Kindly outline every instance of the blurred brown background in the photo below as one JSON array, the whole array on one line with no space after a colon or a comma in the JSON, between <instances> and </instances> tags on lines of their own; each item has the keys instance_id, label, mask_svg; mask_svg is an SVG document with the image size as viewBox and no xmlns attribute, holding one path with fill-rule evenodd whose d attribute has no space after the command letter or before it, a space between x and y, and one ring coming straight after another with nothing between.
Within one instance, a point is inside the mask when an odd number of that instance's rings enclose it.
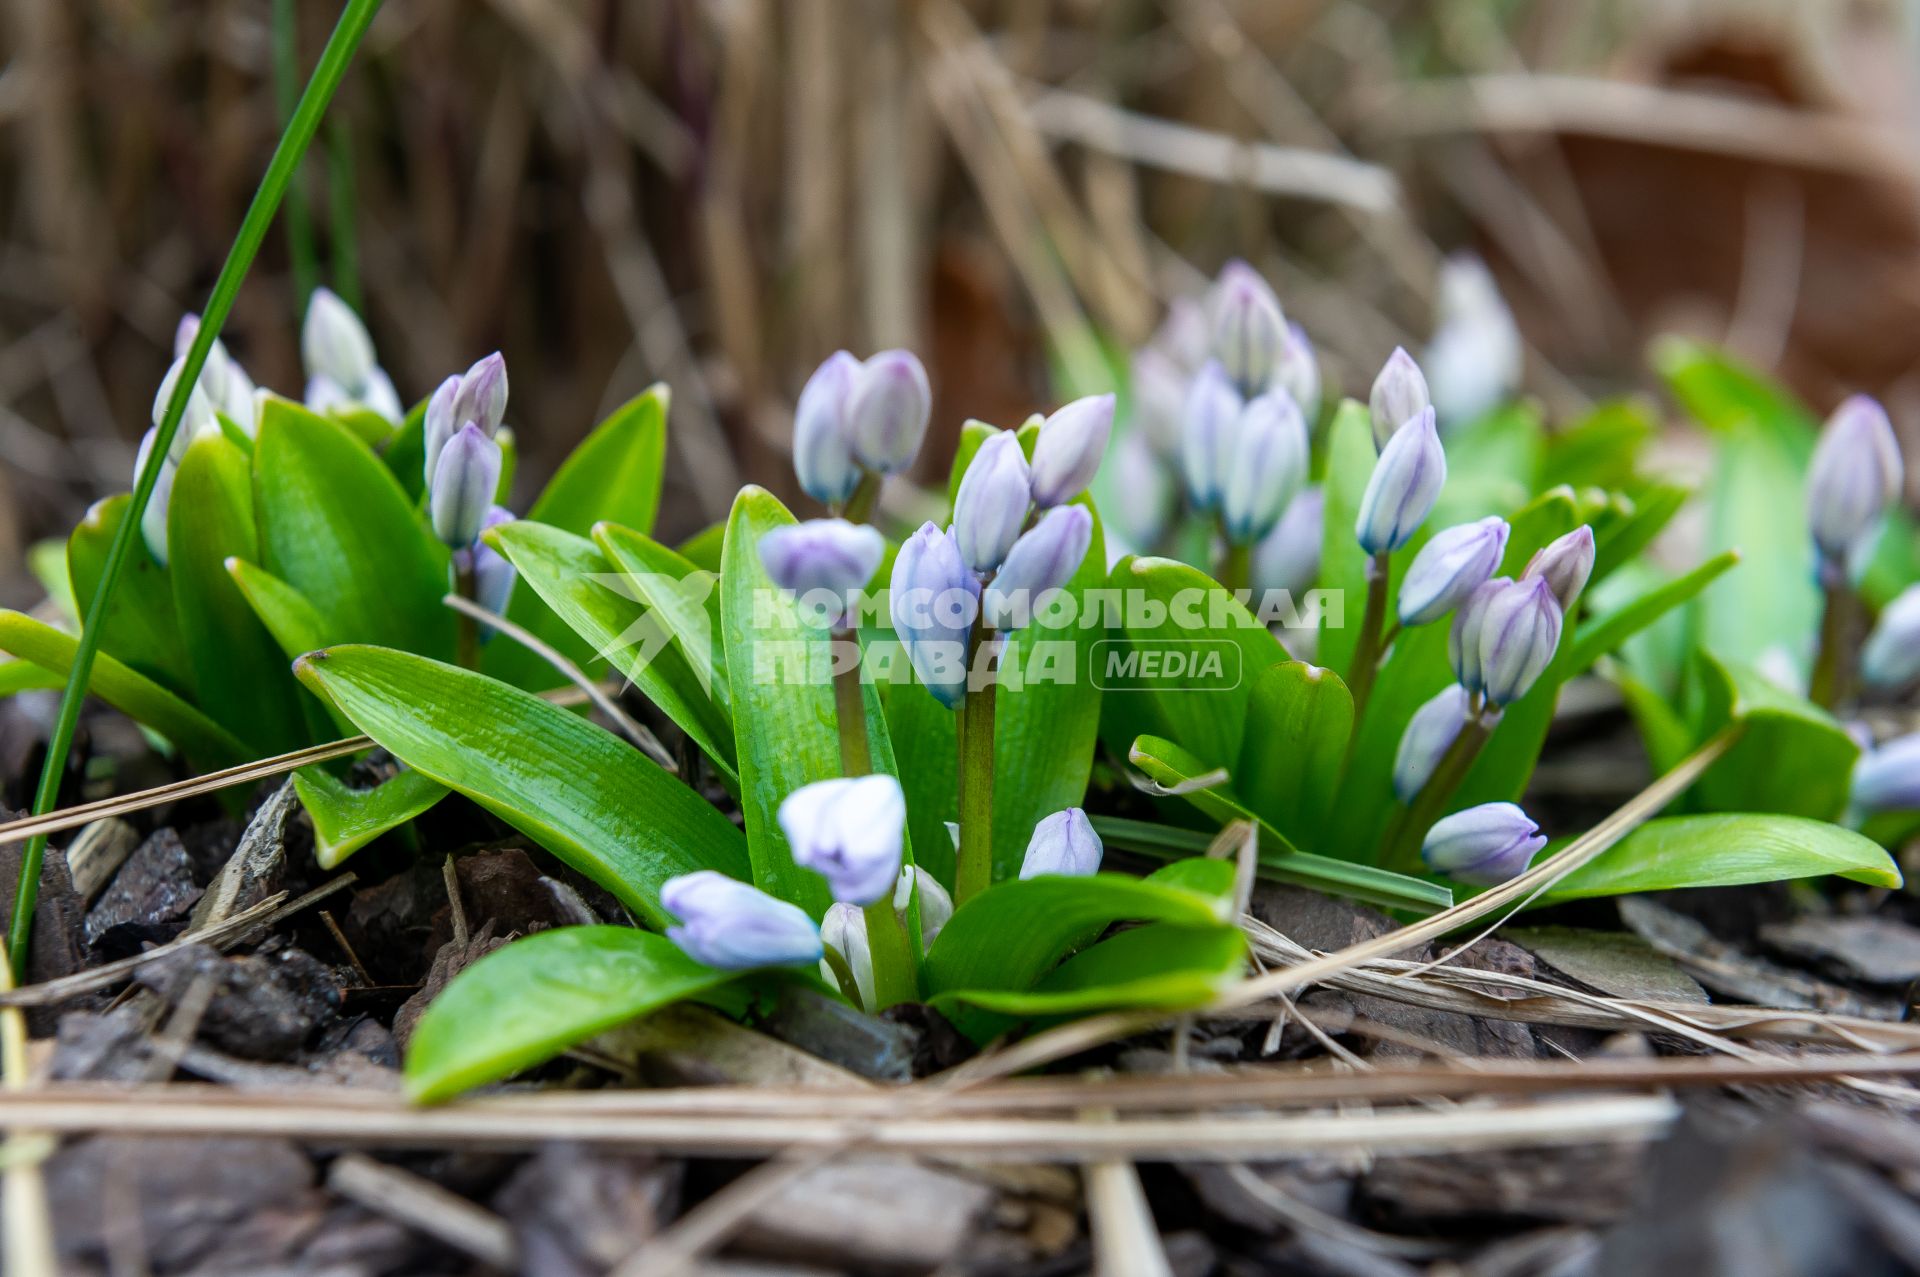
<instances>
[{"instance_id":1,"label":"blurred brown background","mask_svg":"<svg viewBox=\"0 0 1920 1277\"><path fill-rule=\"evenodd\" d=\"M490 348L507 352L527 491L602 413L658 377L675 387L665 532L682 535L717 517L742 479L792 492L784 458L790 401L808 369L836 347L912 346L928 359L940 433L973 415L1008 424L1109 371L1155 325L1162 305L1238 254L1255 261L1316 339L1332 384L1356 392L1395 343L1425 339L1440 251L1474 246L1492 262L1530 340L1528 386L1557 411L1646 383L1643 350L1652 333L1680 328L1780 369L1823 409L1850 388L1883 393L1904 427L1919 417L1914 16L1906 4L1746 0L998 0L388 0L303 174L325 279L361 303L386 364L409 403ZM278 133L269 0L7 0L0 17L0 556L15 600L25 544L64 529L90 499L125 486L180 312L201 305ZM298 393L297 318L285 233L276 227L229 322L227 344L261 384ZM302 80L338 12L331 0L295 2Z\"/></svg>"}]
</instances>

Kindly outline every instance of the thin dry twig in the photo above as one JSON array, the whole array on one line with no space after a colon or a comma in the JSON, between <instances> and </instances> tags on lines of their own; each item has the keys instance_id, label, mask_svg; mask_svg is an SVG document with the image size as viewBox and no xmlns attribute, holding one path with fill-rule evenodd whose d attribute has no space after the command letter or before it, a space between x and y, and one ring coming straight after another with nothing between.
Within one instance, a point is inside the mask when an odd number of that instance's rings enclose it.
<instances>
[{"instance_id":1,"label":"thin dry twig","mask_svg":"<svg viewBox=\"0 0 1920 1277\"><path fill-rule=\"evenodd\" d=\"M375 1212L435 1238L495 1268L511 1272L518 1267L519 1254L513 1231L504 1219L426 1178L351 1151L335 1160L326 1176L329 1189Z\"/></svg>"}]
</instances>

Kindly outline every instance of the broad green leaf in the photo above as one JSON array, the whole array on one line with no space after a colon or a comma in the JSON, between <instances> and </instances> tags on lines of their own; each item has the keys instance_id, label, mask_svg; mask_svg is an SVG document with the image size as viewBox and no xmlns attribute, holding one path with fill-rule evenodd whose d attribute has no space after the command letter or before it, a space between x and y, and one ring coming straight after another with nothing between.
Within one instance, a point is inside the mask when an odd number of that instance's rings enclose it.
<instances>
[{"instance_id":1,"label":"broad green leaf","mask_svg":"<svg viewBox=\"0 0 1920 1277\"><path fill-rule=\"evenodd\" d=\"M1270 667L1254 677L1240 766L1235 777L1235 789L1259 815L1296 845L1318 847L1329 822L1342 764L1353 721L1352 697L1344 683L1331 671L1302 662L1289 662Z\"/></svg>"},{"instance_id":2,"label":"broad green leaf","mask_svg":"<svg viewBox=\"0 0 1920 1277\"><path fill-rule=\"evenodd\" d=\"M401 425L385 442L379 450L382 461L394 476L411 503L420 504L425 492L424 457L425 453L424 416L428 400L422 400L411 409Z\"/></svg>"},{"instance_id":3,"label":"broad green leaf","mask_svg":"<svg viewBox=\"0 0 1920 1277\"><path fill-rule=\"evenodd\" d=\"M642 533L616 523L604 521L593 526L590 536L615 570L627 575L627 584L640 602L670 631L681 654L730 726L730 685L727 679L721 635L721 619L716 573L703 571L688 559Z\"/></svg>"},{"instance_id":4,"label":"broad green leaf","mask_svg":"<svg viewBox=\"0 0 1920 1277\"><path fill-rule=\"evenodd\" d=\"M353 789L317 765L296 771L293 778L296 791L313 824L316 859L322 869L333 869L355 850L426 812L449 793L447 787L417 771L405 769L370 789Z\"/></svg>"},{"instance_id":5,"label":"broad green leaf","mask_svg":"<svg viewBox=\"0 0 1920 1277\"><path fill-rule=\"evenodd\" d=\"M225 568L227 559L255 560L260 556L248 456L221 434L203 434L189 445L175 476L168 522L170 573L179 628L193 665L198 707L265 754L283 753L307 742L307 723L301 704L304 694L290 674L288 660Z\"/></svg>"},{"instance_id":6,"label":"broad green leaf","mask_svg":"<svg viewBox=\"0 0 1920 1277\"><path fill-rule=\"evenodd\" d=\"M1323 549L1319 584L1322 589L1333 592L1343 601L1343 607L1323 609L1316 660L1348 679L1366 596L1369 557L1355 538L1360 503L1376 460L1368 405L1347 399L1340 406L1330 426L1324 484Z\"/></svg>"},{"instance_id":7,"label":"broad green leaf","mask_svg":"<svg viewBox=\"0 0 1920 1277\"><path fill-rule=\"evenodd\" d=\"M652 531L659 504L663 476L669 391L664 383L657 383L616 410L570 453L531 508L526 517L584 537L597 522L609 521L646 533Z\"/></svg>"},{"instance_id":8,"label":"broad green leaf","mask_svg":"<svg viewBox=\"0 0 1920 1277\"><path fill-rule=\"evenodd\" d=\"M242 763L256 756L243 741L187 702L103 651L96 656L88 691L168 740L202 768L217 768ZM77 645L76 637L12 610L0 610L0 652L31 662L64 681L71 668Z\"/></svg>"},{"instance_id":9,"label":"broad green leaf","mask_svg":"<svg viewBox=\"0 0 1920 1277\"><path fill-rule=\"evenodd\" d=\"M707 868L745 879L747 862L741 833L715 808L629 745L589 722L526 692L469 671L390 649L348 645L310 654L295 666L303 682L331 700L360 730L413 769L471 798L606 889L649 926L661 929L672 920L659 903L659 889L671 877Z\"/></svg>"},{"instance_id":10,"label":"broad green leaf","mask_svg":"<svg viewBox=\"0 0 1920 1277\"><path fill-rule=\"evenodd\" d=\"M1672 483L1655 482L1642 485L1629 500L1629 509L1595 523L1596 560L1588 588L1607 580L1616 571L1635 560L1662 532L1693 495L1693 488Z\"/></svg>"},{"instance_id":11,"label":"broad green leaf","mask_svg":"<svg viewBox=\"0 0 1920 1277\"><path fill-rule=\"evenodd\" d=\"M1448 479L1426 524L1434 530L1496 514L1504 515L1525 505L1532 495L1546 452L1546 433L1537 408L1516 401L1448 433L1445 444L1448 460Z\"/></svg>"},{"instance_id":12,"label":"broad green leaf","mask_svg":"<svg viewBox=\"0 0 1920 1277\"><path fill-rule=\"evenodd\" d=\"M622 926L563 927L527 936L485 956L458 974L421 1017L408 1046L404 1074L409 1097L424 1103L438 1102L540 1063L593 1036L675 1002L709 993L739 976L698 963L662 936Z\"/></svg>"},{"instance_id":13,"label":"broad green leaf","mask_svg":"<svg viewBox=\"0 0 1920 1277\"><path fill-rule=\"evenodd\" d=\"M1668 889L1736 885L1834 874L1879 887L1900 888L1903 876L1885 850L1862 834L1817 820L1787 815L1732 814L1665 817L1646 822L1606 852L1559 883L1540 903Z\"/></svg>"},{"instance_id":14,"label":"broad green leaf","mask_svg":"<svg viewBox=\"0 0 1920 1277\"><path fill-rule=\"evenodd\" d=\"M22 691L37 690L57 690L64 686L64 679L53 672L30 661L17 659L0 659L0 697L10 696Z\"/></svg>"},{"instance_id":15,"label":"broad green leaf","mask_svg":"<svg viewBox=\"0 0 1920 1277\"><path fill-rule=\"evenodd\" d=\"M1264 835L1257 851L1257 876L1268 880L1292 882L1332 894L1384 907L1430 914L1452 906L1453 892L1436 882L1367 865L1301 852L1294 852ZM1180 859L1203 855L1215 837L1211 832L1095 814L1090 820L1107 847L1163 860Z\"/></svg>"},{"instance_id":16,"label":"broad green leaf","mask_svg":"<svg viewBox=\"0 0 1920 1277\"><path fill-rule=\"evenodd\" d=\"M1121 599L1120 624L1096 654L1095 674L1107 690L1108 715L1102 725L1110 748L1122 752L1136 735L1151 734L1170 738L1214 765L1233 766L1240 758L1252 685L1268 667L1289 660L1284 647L1246 608L1211 578L1191 566L1164 558L1136 557L1120 560L1106 583Z\"/></svg>"},{"instance_id":17,"label":"broad green leaf","mask_svg":"<svg viewBox=\"0 0 1920 1277\"><path fill-rule=\"evenodd\" d=\"M150 554L143 536L135 536L103 620L101 650L171 691L190 699L194 693L192 666L177 622L170 573ZM130 505L131 494L118 494L91 505L68 539L66 557L72 593L82 615L92 604L111 544Z\"/></svg>"},{"instance_id":18,"label":"broad green leaf","mask_svg":"<svg viewBox=\"0 0 1920 1277\"><path fill-rule=\"evenodd\" d=\"M1207 1004L1237 981L1245 966L1247 943L1243 932L1233 927L1198 927L1157 922L1121 932L1065 960L1027 990L963 990L936 996L931 1004L969 1038L979 1043L993 1039L1020 1020L1076 1015L1113 1008L1183 1009Z\"/></svg>"},{"instance_id":19,"label":"broad green leaf","mask_svg":"<svg viewBox=\"0 0 1920 1277\"><path fill-rule=\"evenodd\" d=\"M326 625L327 641L378 643L439 658L453 653L453 615L440 601L448 587L448 551L434 539L393 476L360 440L343 426L283 400L271 400L265 405L255 450L255 492L266 568L306 596Z\"/></svg>"},{"instance_id":20,"label":"broad green leaf","mask_svg":"<svg viewBox=\"0 0 1920 1277\"><path fill-rule=\"evenodd\" d=\"M679 553L697 568L719 575L726 524L716 523L708 526L682 542L677 548Z\"/></svg>"},{"instance_id":21,"label":"broad green leaf","mask_svg":"<svg viewBox=\"0 0 1920 1277\"><path fill-rule=\"evenodd\" d=\"M79 608L73 592L72 579L67 564L67 548L65 539L50 537L31 544L27 553L27 566L60 616L77 624L79 619Z\"/></svg>"},{"instance_id":22,"label":"broad green leaf","mask_svg":"<svg viewBox=\"0 0 1920 1277\"><path fill-rule=\"evenodd\" d=\"M1709 812L1775 812L1824 820L1837 819L1845 809L1859 747L1832 715L1744 666L1700 652L1692 681L1699 704L1694 724L1696 742L1701 743L1735 720L1745 721L1745 729L1726 754L1703 774L1691 797Z\"/></svg>"},{"instance_id":23,"label":"broad green leaf","mask_svg":"<svg viewBox=\"0 0 1920 1277\"><path fill-rule=\"evenodd\" d=\"M1727 551L1683 575L1645 592L1606 614L1580 626L1568 664L1576 673L1590 668L1597 660L1658 620L1669 612L1694 598L1718 576L1739 563L1737 551Z\"/></svg>"},{"instance_id":24,"label":"broad green leaf","mask_svg":"<svg viewBox=\"0 0 1920 1277\"><path fill-rule=\"evenodd\" d=\"M373 449L380 449L390 442L399 428L384 416L365 408L348 408L336 407L328 409L326 416L344 427L357 438Z\"/></svg>"},{"instance_id":25,"label":"broad green leaf","mask_svg":"<svg viewBox=\"0 0 1920 1277\"><path fill-rule=\"evenodd\" d=\"M1582 422L1548 437L1546 454L1535 485L1543 489L1563 484L1577 488L1591 486L1612 489L1626 488L1636 483L1639 452L1658 434L1659 422L1653 405L1636 398L1609 400L1596 405Z\"/></svg>"},{"instance_id":26,"label":"broad green leaf","mask_svg":"<svg viewBox=\"0 0 1920 1277\"><path fill-rule=\"evenodd\" d=\"M1109 872L1085 876L1047 875L998 883L959 907L927 952L926 983L931 995L963 991L1027 991L1070 951L1088 945L1110 925L1120 921L1174 922L1194 926L1226 926L1235 871L1232 862L1198 858L1174 863L1143 879Z\"/></svg>"},{"instance_id":27,"label":"broad green leaf","mask_svg":"<svg viewBox=\"0 0 1920 1277\"><path fill-rule=\"evenodd\" d=\"M287 662L326 645L328 625L311 602L300 592L261 567L236 557L229 557L224 566L251 610L270 634ZM301 689L301 709L310 740L353 734L349 723L323 698Z\"/></svg>"},{"instance_id":28,"label":"broad green leaf","mask_svg":"<svg viewBox=\"0 0 1920 1277\"><path fill-rule=\"evenodd\" d=\"M1657 775L1664 774L1679 764L1695 745L1692 729L1668 699L1620 664L1603 660L1601 670L1620 690L1645 746L1652 772Z\"/></svg>"},{"instance_id":29,"label":"broad green leaf","mask_svg":"<svg viewBox=\"0 0 1920 1277\"><path fill-rule=\"evenodd\" d=\"M650 611L633 598L616 570L593 543L577 535L530 520L518 520L489 528L485 539L514 565L529 589L572 629L578 646L594 653L603 653L731 779L734 771L734 753L726 718L714 704L679 647L672 643L669 629L649 619Z\"/></svg>"}]
</instances>

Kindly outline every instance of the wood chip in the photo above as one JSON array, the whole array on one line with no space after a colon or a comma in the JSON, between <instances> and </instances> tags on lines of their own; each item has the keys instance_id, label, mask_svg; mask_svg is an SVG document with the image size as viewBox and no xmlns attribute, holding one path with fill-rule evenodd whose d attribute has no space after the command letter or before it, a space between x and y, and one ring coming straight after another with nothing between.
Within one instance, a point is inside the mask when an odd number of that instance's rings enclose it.
<instances>
[{"instance_id":1,"label":"wood chip","mask_svg":"<svg viewBox=\"0 0 1920 1277\"><path fill-rule=\"evenodd\" d=\"M84 826L65 850L74 889L84 903L90 903L140 842L139 834L130 823L117 817L109 817Z\"/></svg>"}]
</instances>

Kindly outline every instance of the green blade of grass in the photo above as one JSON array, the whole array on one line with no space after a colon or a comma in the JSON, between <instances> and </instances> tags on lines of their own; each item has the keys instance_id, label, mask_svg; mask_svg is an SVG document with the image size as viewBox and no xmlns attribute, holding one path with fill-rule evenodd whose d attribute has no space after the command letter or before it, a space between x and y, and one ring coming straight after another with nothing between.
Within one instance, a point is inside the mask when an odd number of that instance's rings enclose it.
<instances>
[{"instance_id":1,"label":"green blade of grass","mask_svg":"<svg viewBox=\"0 0 1920 1277\"><path fill-rule=\"evenodd\" d=\"M46 814L54 805L100 641L100 626L191 394L286 191L330 101L380 5L380 0L349 0L280 139L202 312L200 326L165 410L148 462L136 479L130 507L110 549L100 581L89 604L36 791L32 814ZM23 850L19 882L8 932L8 954L13 971L24 974L46 838L32 837Z\"/></svg>"}]
</instances>

